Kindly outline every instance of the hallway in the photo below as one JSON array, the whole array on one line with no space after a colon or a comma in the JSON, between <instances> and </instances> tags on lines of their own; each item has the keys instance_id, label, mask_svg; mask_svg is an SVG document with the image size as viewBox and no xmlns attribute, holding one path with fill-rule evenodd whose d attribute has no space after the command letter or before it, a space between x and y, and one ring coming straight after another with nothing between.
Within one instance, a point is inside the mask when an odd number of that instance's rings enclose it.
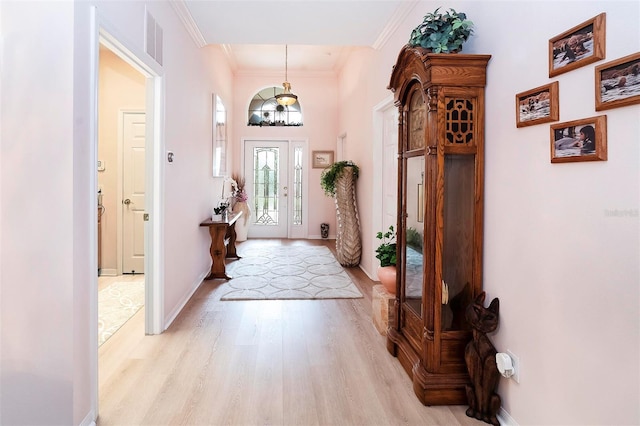
<instances>
[{"instance_id":1,"label":"hallway","mask_svg":"<svg viewBox=\"0 0 640 426\"><path fill-rule=\"evenodd\" d=\"M466 406L442 407L424 407L414 395L411 382L398 362L387 352L385 338L376 332L371 319L371 288L373 284L358 267L346 271L365 296L361 299L282 301L220 301L222 281L204 282L169 329L161 335L143 336L144 309L140 311L111 339L100 348L100 414L97 425L197 425L231 424L238 425L272 424L281 425L385 425L389 424L428 425L483 424L464 415ZM325 245L334 251L336 242L319 240L249 240L238 244L238 251L257 245Z\"/></svg>"}]
</instances>

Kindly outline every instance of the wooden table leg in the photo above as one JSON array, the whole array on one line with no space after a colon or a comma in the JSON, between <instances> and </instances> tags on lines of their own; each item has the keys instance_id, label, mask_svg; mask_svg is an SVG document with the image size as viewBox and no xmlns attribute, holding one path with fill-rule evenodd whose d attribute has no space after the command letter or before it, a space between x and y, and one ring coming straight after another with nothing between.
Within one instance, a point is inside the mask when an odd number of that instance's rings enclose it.
<instances>
[{"instance_id":1,"label":"wooden table leg","mask_svg":"<svg viewBox=\"0 0 640 426\"><path fill-rule=\"evenodd\" d=\"M211 240L210 253L212 263L210 273L204 280L210 280L216 278L231 279L231 277L226 274L226 270L225 259L227 255L225 244L226 226L213 226L209 228Z\"/></svg>"},{"instance_id":2,"label":"wooden table leg","mask_svg":"<svg viewBox=\"0 0 640 426\"><path fill-rule=\"evenodd\" d=\"M227 252L226 257L229 258L233 258L240 259L241 257L237 255L236 248L236 240L235 221L228 229L228 235L229 241L227 247Z\"/></svg>"}]
</instances>

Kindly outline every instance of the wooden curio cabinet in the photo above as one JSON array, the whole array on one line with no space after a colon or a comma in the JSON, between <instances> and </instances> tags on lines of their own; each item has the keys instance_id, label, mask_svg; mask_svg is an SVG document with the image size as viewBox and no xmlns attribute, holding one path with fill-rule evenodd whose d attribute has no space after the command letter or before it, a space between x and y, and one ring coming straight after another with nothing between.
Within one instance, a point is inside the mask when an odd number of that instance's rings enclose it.
<instances>
[{"instance_id":1,"label":"wooden curio cabinet","mask_svg":"<svg viewBox=\"0 0 640 426\"><path fill-rule=\"evenodd\" d=\"M395 356L412 379L415 393L424 405L450 405L467 403L465 387L469 380L464 358L465 346L471 338L471 331L465 319L465 308L482 291L484 112L484 89L489 55L453 54L432 54L423 49L404 46L393 69L389 87L394 93L395 103L399 109L398 180L398 279L395 306L395 320L388 331L387 346L390 353Z\"/></svg>"}]
</instances>

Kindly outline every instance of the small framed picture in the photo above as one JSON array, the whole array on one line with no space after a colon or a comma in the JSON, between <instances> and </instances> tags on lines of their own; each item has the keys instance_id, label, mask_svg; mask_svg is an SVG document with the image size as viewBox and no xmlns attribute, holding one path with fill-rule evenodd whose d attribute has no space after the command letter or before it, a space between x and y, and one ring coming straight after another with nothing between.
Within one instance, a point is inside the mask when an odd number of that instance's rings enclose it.
<instances>
[{"instance_id":1,"label":"small framed picture","mask_svg":"<svg viewBox=\"0 0 640 426\"><path fill-rule=\"evenodd\" d=\"M607 144L606 115L602 115L594 117L566 122L553 124L550 126L551 142L551 163L569 162L592 161L603 161L607 160Z\"/></svg>"},{"instance_id":2,"label":"small framed picture","mask_svg":"<svg viewBox=\"0 0 640 426\"><path fill-rule=\"evenodd\" d=\"M597 111L640 103L640 53L635 53L595 67L595 97L596 101L595 108Z\"/></svg>"},{"instance_id":3,"label":"small framed picture","mask_svg":"<svg viewBox=\"0 0 640 426\"><path fill-rule=\"evenodd\" d=\"M553 77L559 74L564 73L605 58L605 13L602 13L549 40L549 77Z\"/></svg>"},{"instance_id":4,"label":"small framed picture","mask_svg":"<svg viewBox=\"0 0 640 426\"><path fill-rule=\"evenodd\" d=\"M520 127L529 126L559 120L559 109L558 82L552 82L552 83L529 90L516 95L516 127Z\"/></svg>"},{"instance_id":5,"label":"small framed picture","mask_svg":"<svg viewBox=\"0 0 640 426\"><path fill-rule=\"evenodd\" d=\"M334 160L334 151L312 151L312 168L325 168L333 164Z\"/></svg>"}]
</instances>

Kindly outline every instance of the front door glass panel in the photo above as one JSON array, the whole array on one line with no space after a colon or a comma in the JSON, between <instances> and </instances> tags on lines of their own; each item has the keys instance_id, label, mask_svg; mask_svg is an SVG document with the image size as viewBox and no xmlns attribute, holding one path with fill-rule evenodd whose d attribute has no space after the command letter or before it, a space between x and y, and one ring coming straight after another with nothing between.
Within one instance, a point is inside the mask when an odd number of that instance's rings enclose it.
<instances>
[{"instance_id":1,"label":"front door glass panel","mask_svg":"<svg viewBox=\"0 0 640 426\"><path fill-rule=\"evenodd\" d=\"M279 224L278 193L279 148L274 148L256 147L254 150L254 168L253 172L254 184L253 186L254 190L253 198L254 202L253 209L254 225L265 226L275 226Z\"/></svg>"}]
</instances>

